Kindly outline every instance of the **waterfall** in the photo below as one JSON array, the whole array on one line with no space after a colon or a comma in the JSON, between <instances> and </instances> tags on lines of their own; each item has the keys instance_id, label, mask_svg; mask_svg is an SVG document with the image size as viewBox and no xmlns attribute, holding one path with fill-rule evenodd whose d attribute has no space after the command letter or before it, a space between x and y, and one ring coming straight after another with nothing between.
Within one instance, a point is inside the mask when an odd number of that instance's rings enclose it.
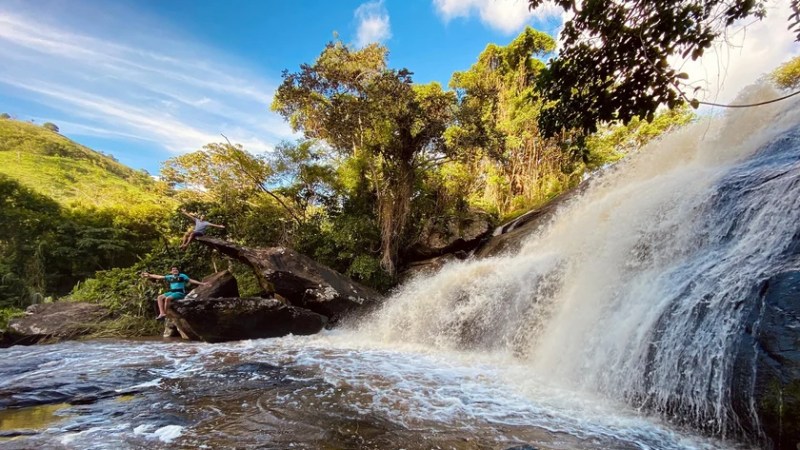
<instances>
[{"instance_id":1,"label":"waterfall","mask_svg":"<svg viewBox=\"0 0 800 450\"><path fill-rule=\"evenodd\" d=\"M357 325L359 337L387 343L410 343L433 349L506 354L530 368L531 380L546 380L575 389L589 391L669 416L674 415L718 433L740 426L732 409L732 386L736 349L748 315L756 307L758 284L778 271L800 267L788 250L800 222L800 124L796 102L784 102L763 107L739 110L718 118L705 118L663 138L592 179L586 192L563 207L515 252L504 256L452 263L433 276L417 278L402 286L377 313ZM779 96L771 88L757 85L739 98L742 103Z\"/></svg>"}]
</instances>

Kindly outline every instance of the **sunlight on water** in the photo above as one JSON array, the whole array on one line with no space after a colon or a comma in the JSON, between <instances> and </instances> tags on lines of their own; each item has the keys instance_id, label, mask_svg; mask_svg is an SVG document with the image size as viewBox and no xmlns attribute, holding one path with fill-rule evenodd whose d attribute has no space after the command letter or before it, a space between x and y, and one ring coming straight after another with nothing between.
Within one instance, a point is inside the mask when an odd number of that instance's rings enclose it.
<instances>
[{"instance_id":1,"label":"sunlight on water","mask_svg":"<svg viewBox=\"0 0 800 450\"><path fill-rule=\"evenodd\" d=\"M70 406L61 402L60 404L52 404L29 407L16 409L0 410L0 431L31 429L40 429L64 419L66 416L59 414L59 412Z\"/></svg>"}]
</instances>

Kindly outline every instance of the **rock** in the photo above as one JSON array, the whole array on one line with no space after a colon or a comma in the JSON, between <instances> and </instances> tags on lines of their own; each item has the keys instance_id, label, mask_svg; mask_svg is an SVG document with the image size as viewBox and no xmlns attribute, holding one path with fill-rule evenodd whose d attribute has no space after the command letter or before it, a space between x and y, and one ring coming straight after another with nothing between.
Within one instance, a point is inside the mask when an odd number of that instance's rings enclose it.
<instances>
[{"instance_id":1,"label":"rock","mask_svg":"<svg viewBox=\"0 0 800 450\"><path fill-rule=\"evenodd\" d=\"M753 433L760 431L770 440L774 448L785 449L795 449L800 443L800 271L787 271L771 277L755 289L754 296L759 299L754 305L745 324L745 331L737 348L732 385L733 408L742 423ZM755 424L752 418L758 418ZM755 430L760 425L761 430Z\"/></svg>"},{"instance_id":2,"label":"rock","mask_svg":"<svg viewBox=\"0 0 800 450\"><path fill-rule=\"evenodd\" d=\"M261 248L257 249L238 246L219 239L203 236L198 241L226 255L251 266L261 286L266 292L277 294L286 299L291 305L310 310L334 320L357 310L364 311L378 304L381 299L380 294L313 260L292 250L282 247Z\"/></svg>"},{"instance_id":3,"label":"rock","mask_svg":"<svg viewBox=\"0 0 800 450\"><path fill-rule=\"evenodd\" d=\"M540 208L528 212L517 218L497 227L489 238L482 243L474 253L475 257L490 257L517 250L521 247L522 243L535 233L539 228L548 223L558 209L567 202L583 193L589 185L588 179L577 186L561 194Z\"/></svg>"},{"instance_id":4,"label":"rock","mask_svg":"<svg viewBox=\"0 0 800 450\"><path fill-rule=\"evenodd\" d=\"M416 261L458 252L467 252L473 250L492 230L492 218L487 214L476 210L465 217L449 217L437 222L429 222L424 226L420 237L417 242L408 249L402 257L407 261Z\"/></svg>"},{"instance_id":5,"label":"rock","mask_svg":"<svg viewBox=\"0 0 800 450\"><path fill-rule=\"evenodd\" d=\"M29 306L25 316L11 320L6 331L4 341L10 345L31 345L45 340L56 341L70 339L86 334L92 330L91 325L98 321L109 317L110 313L106 308L97 304L74 302L54 302Z\"/></svg>"},{"instance_id":6,"label":"rock","mask_svg":"<svg viewBox=\"0 0 800 450\"><path fill-rule=\"evenodd\" d=\"M194 299L186 298L172 301L167 316L174 321L184 337L194 340L201 340L207 342L222 342L235 340L280 337L288 334L305 335L317 333L324 327L327 321L326 317L308 310L291 306L277 299L257 298L213 298Z\"/></svg>"},{"instance_id":7,"label":"rock","mask_svg":"<svg viewBox=\"0 0 800 450\"><path fill-rule=\"evenodd\" d=\"M469 256L464 252L457 252L452 254L448 254L430 259L414 262L406 266L404 271L399 274L399 278L402 284L419 275L436 273L446 264L452 261L465 259Z\"/></svg>"},{"instance_id":8,"label":"rock","mask_svg":"<svg viewBox=\"0 0 800 450\"><path fill-rule=\"evenodd\" d=\"M14 344L13 343L13 339L8 334L5 330L0 330L0 348L5 348L9 347Z\"/></svg>"},{"instance_id":9,"label":"rock","mask_svg":"<svg viewBox=\"0 0 800 450\"><path fill-rule=\"evenodd\" d=\"M193 298L207 298L230 297L239 297L238 283L230 271L224 270L203 278L201 281L210 284L209 286L198 286L189 293L186 297Z\"/></svg>"},{"instance_id":10,"label":"rock","mask_svg":"<svg viewBox=\"0 0 800 450\"><path fill-rule=\"evenodd\" d=\"M239 297L238 284L231 272L224 270L208 276L202 279L201 281L210 285L200 285L187 294L186 299L194 301L210 298L229 297ZM181 336L184 340L199 339L195 336L184 327L182 327L168 316L165 320L165 327L162 336L166 338L176 337Z\"/></svg>"},{"instance_id":11,"label":"rock","mask_svg":"<svg viewBox=\"0 0 800 450\"><path fill-rule=\"evenodd\" d=\"M165 338L179 337L181 334L178 329L177 326L172 319L167 318L165 321L165 326L162 335Z\"/></svg>"}]
</instances>

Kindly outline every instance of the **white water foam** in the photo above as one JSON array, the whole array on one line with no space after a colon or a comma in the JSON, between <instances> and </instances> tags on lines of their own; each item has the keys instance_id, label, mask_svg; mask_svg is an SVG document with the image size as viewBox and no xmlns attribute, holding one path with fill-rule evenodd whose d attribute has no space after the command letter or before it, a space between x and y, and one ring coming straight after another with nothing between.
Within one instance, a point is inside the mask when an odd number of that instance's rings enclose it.
<instances>
[{"instance_id":1,"label":"white water foam","mask_svg":"<svg viewBox=\"0 0 800 450\"><path fill-rule=\"evenodd\" d=\"M400 349L414 344L434 352L469 351L514 361L504 376L517 392L536 397L542 393L537 388L542 382L586 395L596 392L613 403L643 398L659 409L676 400L700 421L709 418L724 432L730 399L731 348L741 325L737 299L744 297L790 240L797 221L798 195L784 192L795 180L763 187L763 194L745 198L737 216L725 217L714 209L727 198L717 185L747 168L747 158L800 124L796 101L754 109L733 112L722 120L703 120L657 142L597 179L586 193L563 208L554 220L514 254L484 260L452 263L433 277L416 279L401 288L376 315L360 324L348 339L352 343L369 341ZM764 86L754 88L742 101L776 97L777 93Z\"/></svg>"}]
</instances>

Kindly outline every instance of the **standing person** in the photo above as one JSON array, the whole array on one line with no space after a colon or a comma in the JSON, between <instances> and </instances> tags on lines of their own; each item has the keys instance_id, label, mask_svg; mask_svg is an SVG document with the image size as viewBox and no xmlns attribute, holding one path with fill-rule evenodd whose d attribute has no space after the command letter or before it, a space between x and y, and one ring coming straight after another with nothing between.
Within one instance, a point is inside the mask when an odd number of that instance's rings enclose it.
<instances>
[{"instance_id":1,"label":"standing person","mask_svg":"<svg viewBox=\"0 0 800 450\"><path fill-rule=\"evenodd\" d=\"M184 234L180 248L185 249L195 237L203 236L207 227L210 226L220 228L225 228L224 225L220 225L205 221L205 217L201 214L197 216L194 216L188 213L184 210L179 211L189 218L195 221L195 226Z\"/></svg>"},{"instance_id":2,"label":"standing person","mask_svg":"<svg viewBox=\"0 0 800 450\"><path fill-rule=\"evenodd\" d=\"M185 297L187 292L187 285L191 283L198 285L210 285L206 283L192 279L188 275L181 273L177 267L173 266L170 273L164 276L151 274L147 272L142 272L141 276L144 278L158 280L166 280L169 284L170 289L157 297L157 302L159 310L159 314L156 320L162 320L166 315L166 310L171 299L180 299Z\"/></svg>"}]
</instances>

